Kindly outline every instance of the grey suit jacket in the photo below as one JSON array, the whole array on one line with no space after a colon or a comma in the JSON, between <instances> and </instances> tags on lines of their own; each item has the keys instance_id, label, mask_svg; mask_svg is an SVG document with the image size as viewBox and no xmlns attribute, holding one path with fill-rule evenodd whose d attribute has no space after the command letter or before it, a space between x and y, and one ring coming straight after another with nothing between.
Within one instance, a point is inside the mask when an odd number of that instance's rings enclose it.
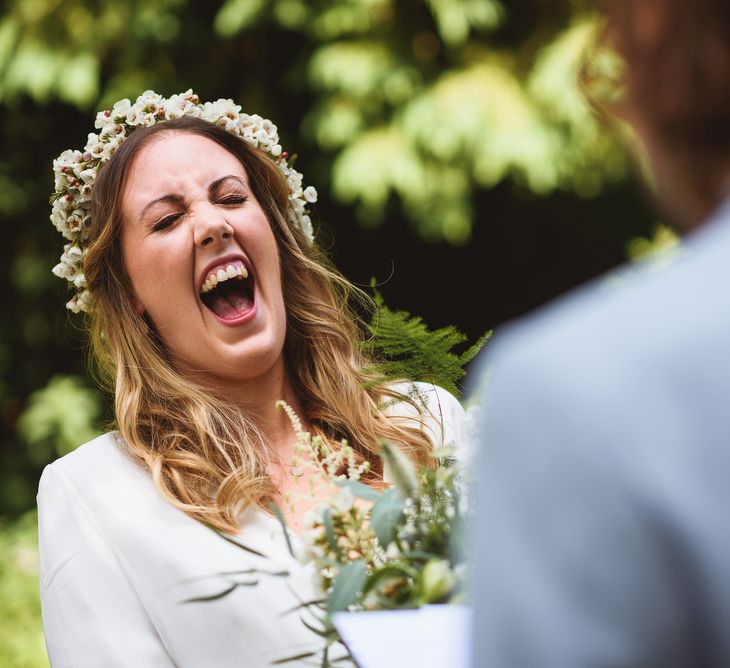
<instances>
[{"instance_id":1,"label":"grey suit jacket","mask_svg":"<svg viewBox=\"0 0 730 668\"><path fill-rule=\"evenodd\" d=\"M477 472L477 511L473 535L475 630L474 664L480 668L694 668L730 666L730 203L691 237L675 257L624 271L592 285L512 327L493 341L480 365L485 401L479 420L480 457Z\"/></svg>"}]
</instances>

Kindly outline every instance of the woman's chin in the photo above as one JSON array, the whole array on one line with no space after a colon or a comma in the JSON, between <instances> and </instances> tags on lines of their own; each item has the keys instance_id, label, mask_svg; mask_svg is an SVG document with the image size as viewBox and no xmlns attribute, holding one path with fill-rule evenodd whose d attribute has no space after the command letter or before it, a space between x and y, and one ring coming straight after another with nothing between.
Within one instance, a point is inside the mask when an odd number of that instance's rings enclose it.
<instances>
[{"instance_id":1,"label":"woman's chin","mask_svg":"<svg viewBox=\"0 0 730 668\"><path fill-rule=\"evenodd\" d=\"M198 340L192 349L186 346L187 350L178 354L176 366L185 374L204 386L216 389L222 385L265 382L280 374L283 367L283 351L284 337L275 335L266 331L249 332L246 336L230 337L235 330L228 326L221 337L212 336L209 329L202 341Z\"/></svg>"}]
</instances>

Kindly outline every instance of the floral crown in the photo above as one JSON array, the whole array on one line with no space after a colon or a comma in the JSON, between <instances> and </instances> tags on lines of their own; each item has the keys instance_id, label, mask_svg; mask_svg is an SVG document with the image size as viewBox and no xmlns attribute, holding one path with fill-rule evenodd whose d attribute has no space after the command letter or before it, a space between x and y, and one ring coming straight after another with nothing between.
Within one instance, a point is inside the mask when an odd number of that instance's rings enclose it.
<instances>
[{"instance_id":1,"label":"floral crown","mask_svg":"<svg viewBox=\"0 0 730 668\"><path fill-rule=\"evenodd\" d=\"M165 98L152 91L146 91L132 104L128 98L117 102L112 109L98 112L94 126L100 133L90 133L84 151L66 150L53 163L55 179L55 191L51 197L52 207L51 222L67 241L60 261L52 270L55 275L68 281L76 292L66 306L73 312L88 312L94 301L83 271L83 261L90 236L90 212L93 187L100 167L106 163L129 134L137 127L147 127L157 123L188 116L199 118L219 126L272 156L287 181L289 189L288 215L291 222L299 226L307 238L312 241L314 237L308 206L317 201L317 191L311 186L303 188L302 175L293 168L279 142L277 128L271 121L260 116L241 113L241 107L228 98L201 104L197 95L190 90Z\"/></svg>"}]
</instances>

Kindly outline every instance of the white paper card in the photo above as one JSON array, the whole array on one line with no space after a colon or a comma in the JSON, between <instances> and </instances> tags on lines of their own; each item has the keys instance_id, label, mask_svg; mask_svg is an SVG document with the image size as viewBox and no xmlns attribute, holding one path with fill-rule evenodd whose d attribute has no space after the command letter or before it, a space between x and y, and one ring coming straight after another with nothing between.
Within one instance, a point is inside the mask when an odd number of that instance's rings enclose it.
<instances>
[{"instance_id":1,"label":"white paper card","mask_svg":"<svg viewBox=\"0 0 730 668\"><path fill-rule=\"evenodd\" d=\"M383 611L340 613L334 615L333 622L341 637L360 668L402 668L406 666L417 666L421 668L471 668L471 635L472 613L470 608L454 605L433 605L414 610Z\"/></svg>"}]
</instances>

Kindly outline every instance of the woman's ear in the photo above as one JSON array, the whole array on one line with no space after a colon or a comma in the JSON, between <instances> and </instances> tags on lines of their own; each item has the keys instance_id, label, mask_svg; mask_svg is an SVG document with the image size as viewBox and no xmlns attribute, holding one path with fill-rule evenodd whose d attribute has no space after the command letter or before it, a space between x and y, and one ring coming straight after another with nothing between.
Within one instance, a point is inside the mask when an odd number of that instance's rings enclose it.
<instances>
[{"instance_id":1,"label":"woman's ear","mask_svg":"<svg viewBox=\"0 0 730 668\"><path fill-rule=\"evenodd\" d=\"M141 317L145 314L145 310L143 305L141 301L137 297L133 295L131 298L131 302L134 310L137 315Z\"/></svg>"}]
</instances>

